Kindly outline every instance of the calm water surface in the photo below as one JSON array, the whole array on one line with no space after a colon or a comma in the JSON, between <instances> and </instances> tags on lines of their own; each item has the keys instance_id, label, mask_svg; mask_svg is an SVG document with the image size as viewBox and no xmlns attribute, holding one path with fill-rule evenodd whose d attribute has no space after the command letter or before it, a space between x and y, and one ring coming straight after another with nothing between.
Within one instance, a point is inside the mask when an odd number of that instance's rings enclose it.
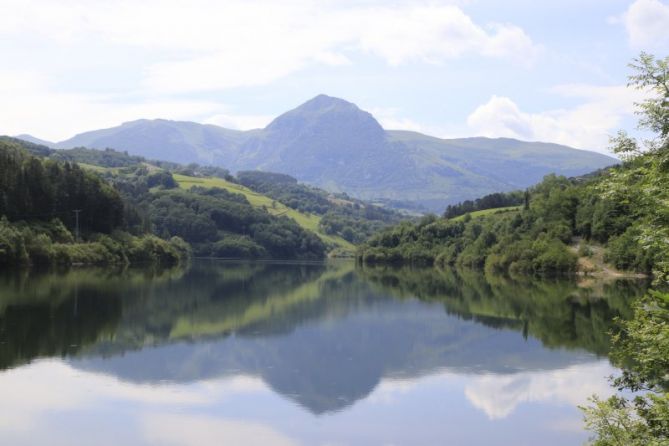
<instances>
[{"instance_id":1,"label":"calm water surface","mask_svg":"<svg viewBox=\"0 0 669 446\"><path fill-rule=\"evenodd\" d=\"M643 285L627 282L578 284L568 281L518 281L468 272L398 269L355 269L352 263L306 264L239 263L196 261L188 270L130 271L75 270L67 273L17 273L0 275L0 444L15 445L413 445L578 445L587 439L577 407L592 393L609 394L606 376L615 372L606 358L613 316L629 317L629 299L643 292Z\"/></svg>"}]
</instances>

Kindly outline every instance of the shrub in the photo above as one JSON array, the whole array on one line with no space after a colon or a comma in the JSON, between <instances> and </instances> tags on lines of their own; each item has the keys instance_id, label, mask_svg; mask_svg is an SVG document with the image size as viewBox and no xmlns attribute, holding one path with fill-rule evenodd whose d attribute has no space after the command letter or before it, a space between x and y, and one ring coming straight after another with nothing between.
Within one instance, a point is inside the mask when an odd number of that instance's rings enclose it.
<instances>
[{"instance_id":1,"label":"shrub","mask_svg":"<svg viewBox=\"0 0 669 446\"><path fill-rule=\"evenodd\" d=\"M29 236L25 238L26 242L26 249L31 262L34 264L49 264L53 262L54 258L54 252L52 240L45 234L39 234L34 236Z\"/></svg>"},{"instance_id":2,"label":"shrub","mask_svg":"<svg viewBox=\"0 0 669 446\"><path fill-rule=\"evenodd\" d=\"M21 265L29 263L29 258L22 235L18 230L9 223L4 216L0 221L0 264L7 265Z\"/></svg>"},{"instance_id":3,"label":"shrub","mask_svg":"<svg viewBox=\"0 0 669 446\"><path fill-rule=\"evenodd\" d=\"M543 251L533 262L533 270L538 273L553 274L563 272L572 272L576 270L577 262L576 256L568 250L564 244L558 241L551 241Z\"/></svg>"},{"instance_id":4,"label":"shrub","mask_svg":"<svg viewBox=\"0 0 669 446\"><path fill-rule=\"evenodd\" d=\"M612 238L609 242L605 260L620 269L633 270L644 272L650 272L652 268L654 253L652 249L645 249L639 244L640 232L634 227L630 227L622 235Z\"/></svg>"},{"instance_id":5,"label":"shrub","mask_svg":"<svg viewBox=\"0 0 669 446\"><path fill-rule=\"evenodd\" d=\"M252 258L259 258L267 256L267 251L248 237L242 236L227 236L212 245L211 255L215 257L226 258L243 258L247 259Z\"/></svg>"},{"instance_id":6,"label":"shrub","mask_svg":"<svg viewBox=\"0 0 669 446\"><path fill-rule=\"evenodd\" d=\"M142 237L133 237L130 241L127 253L127 257L131 264L142 264L153 263L166 266L175 265L181 261L179 253L175 247L168 242L153 235L146 235Z\"/></svg>"}]
</instances>

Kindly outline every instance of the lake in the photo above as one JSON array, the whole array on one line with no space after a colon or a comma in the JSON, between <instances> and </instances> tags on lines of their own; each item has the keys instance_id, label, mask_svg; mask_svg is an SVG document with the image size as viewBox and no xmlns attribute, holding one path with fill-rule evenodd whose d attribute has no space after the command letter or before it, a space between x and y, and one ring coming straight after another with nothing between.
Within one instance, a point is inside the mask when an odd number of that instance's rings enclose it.
<instances>
[{"instance_id":1,"label":"lake","mask_svg":"<svg viewBox=\"0 0 669 446\"><path fill-rule=\"evenodd\" d=\"M645 291L642 283L626 281L613 282L516 279L486 276L478 272L425 269L358 268L351 262L299 263L243 263L197 260L188 268L163 271L76 269L66 272L16 272L0 275L0 443L10 445L382 445L580 445L588 438L577 405L586 403L588 395L611 393L606 377L616 372L607 359L613 317L631 317L629 301Z\"/></svg>"}]
</instances>

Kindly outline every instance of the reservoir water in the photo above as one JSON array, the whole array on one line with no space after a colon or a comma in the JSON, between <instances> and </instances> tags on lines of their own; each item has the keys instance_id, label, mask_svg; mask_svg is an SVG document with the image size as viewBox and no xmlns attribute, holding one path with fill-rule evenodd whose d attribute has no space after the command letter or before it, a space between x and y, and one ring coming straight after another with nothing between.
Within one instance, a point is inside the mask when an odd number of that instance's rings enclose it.
<instances>
[{"instance_id":1,"label":"reservoir water","mask_svg":"<svg viewBox=\"0 0 669 446\"><path fill-rule=\"evenodd\" d=\"M627 281L609 282L492 277L478 272L428 269L356 268L353 263L243 263L197 260L188 268L164 271L76 269L65 272L11 272L0 277L0 444L15 445L413 445L576 445L588 440L577 405L586 403L589 395L611 393L606 377L617 372L606 360L614 317L630 317L629 301L644 291L643 284Z\"/></svg>"}]
</instances>

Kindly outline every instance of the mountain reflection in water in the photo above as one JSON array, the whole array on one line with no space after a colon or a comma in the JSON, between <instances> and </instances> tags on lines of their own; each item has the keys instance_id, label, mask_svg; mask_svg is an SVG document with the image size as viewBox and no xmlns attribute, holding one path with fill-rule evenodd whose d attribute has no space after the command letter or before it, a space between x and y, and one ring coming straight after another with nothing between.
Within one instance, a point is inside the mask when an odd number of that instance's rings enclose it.
<instances>
[{"instance_id":1,"label":"mountain reflection in water","mask_svg":"<svg viewBox=\"0 0 669 446\"><path fill-rule=\"evenodd\" d=\"M49 367L53 379L73 380L66 370L77 370L101 380L113 378L114 387L136 389L170 388L220 382L246 389L268 389L318 417L350 411L367 398L369 405L390 399L398 406L408 402L418 389L445 382L460 389L469 404L492 420L507 418L522 402L551 401L575 406L591 393L607 390L605 376L612 372L605 360L613 318L630 316L629 300L645 291L642 283L626 281L587 284L566 280L516 280L468 271L440 271L432 269L357 269L349 262L318 264L246 263L197 261L188 270L114 272L86 269L61 273L14 273L0 278L0 368L10 369L0 375L0 389L33 373L32 382L39 381L40 367ZM28 364L39 358L63 358L57 362ZM200 388L192 398L207 398ZM407 406L412 412L431 409ZM241 414L244 402L237 402Z\"/></svg>"}]
</instances>

